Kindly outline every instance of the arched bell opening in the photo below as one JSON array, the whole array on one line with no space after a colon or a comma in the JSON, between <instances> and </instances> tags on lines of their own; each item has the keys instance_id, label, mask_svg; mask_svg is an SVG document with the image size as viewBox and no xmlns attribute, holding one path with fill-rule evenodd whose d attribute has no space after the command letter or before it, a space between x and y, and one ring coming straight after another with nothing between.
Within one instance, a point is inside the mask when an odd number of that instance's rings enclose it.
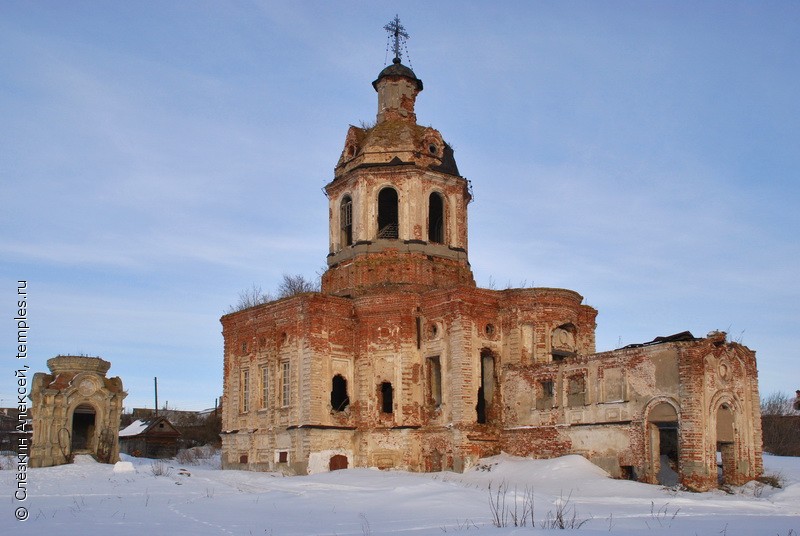
<instances>
[{"instance_id":1,"label":"arched bell opening","mask_svg":"<svg viewBox=\"0 0 800 536\"><path fill-rule=\"evenodd\" d=\"M434 192L429 195L428 230L428 238L429 242L434 243L443 244L445 232L444 225L444 202L441 194Z\"/></svg>"},{"instance_id":2,"label":"arched bell opening","mask_svg":"<svg viewBox=\"0 0 800 536\"><path fill-rule=\"evenodd\" d=\"M398 239L399 235L398 204L398 196L397 191L390 187L386 187L379 192L378 199L378 217L377 215L378 231L377 238L382 239Z\"/></svg>"}]
</instances>

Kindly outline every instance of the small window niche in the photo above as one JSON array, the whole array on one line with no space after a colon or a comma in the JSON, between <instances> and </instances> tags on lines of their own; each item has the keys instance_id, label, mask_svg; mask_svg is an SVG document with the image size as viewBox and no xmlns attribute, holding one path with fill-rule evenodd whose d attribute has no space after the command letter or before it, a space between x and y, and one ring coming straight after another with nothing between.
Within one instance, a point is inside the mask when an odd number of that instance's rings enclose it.
<instances>
[{"instance_id":1,"label":"small window niche","mask_svg":"<svg viewBox=\"0 0 800 536\"><path fill-rule=\"evenodd\" d=\"M337 374L332 378L331 403L332 410L335 412L344 412L349 406L350 402L347 390L347 380L341 375Z\"/></svg>"},{"instance_id":2,"label":"small window niche","mask_svg":"<svg viewBox=\"0 0 800 536\"><path fill-rule=\"evenodd\" d=\"M440 359L439 356L435 356L427 358L427 368L429 404L435 409L441 408L442 400L442 379Z\"/></svg>"}]
</instances>

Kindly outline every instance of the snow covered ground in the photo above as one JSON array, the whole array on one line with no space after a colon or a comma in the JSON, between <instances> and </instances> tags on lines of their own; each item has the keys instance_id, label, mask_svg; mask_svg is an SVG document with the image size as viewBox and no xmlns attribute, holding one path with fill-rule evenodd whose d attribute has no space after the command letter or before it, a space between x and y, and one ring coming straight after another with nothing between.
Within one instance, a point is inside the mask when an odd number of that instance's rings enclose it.
<instances>
[{"instance_id":1,"label":"snow covered ground","mask_svg":"<svg viewBox=\"0 0 800 536\"><path fill-rule=\"evenodd\" d=\"M555 532L585 535L640 535L679 534L707 536L771 535L800 536L800 458L765 457L767 473L780 473L785 481L784 489L775 489L752 482L730 494L720 491L699 494L608 478L604 472L581 457L571 456L550 460L528 460L503 455L487 459L465 474L444 473L422 474L355 469L298 477L282 477L276 474L217 470L218 457L194 466L125 457L127 467L98 464L84 457L72 465L29 470L28 521L15 521L13 512L20 504L12 498L16 484L14 471L0 470L0 488L6 490L5 511L0 517L0 535L36 534L137 536L142 535L380 535L384 534L435 535L458 533L493 535L551 533L542 526L561 510L567 524L586 522L578 529ZM512 511L516 503L518 521L529 498L533 502L534 529L527 515L525 527L513 527ZM512 526L495 528L490 503L504 500L499 513Z\"/></svg>"}]
</instances>

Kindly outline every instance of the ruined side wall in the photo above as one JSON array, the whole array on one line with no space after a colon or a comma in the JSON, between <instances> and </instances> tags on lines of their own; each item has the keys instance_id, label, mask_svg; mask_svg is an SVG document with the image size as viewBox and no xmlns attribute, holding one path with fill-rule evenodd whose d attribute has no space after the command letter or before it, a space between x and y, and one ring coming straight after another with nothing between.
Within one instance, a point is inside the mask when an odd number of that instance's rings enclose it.
<instances>
[{"instance_id":1,"label":"ruined side wall","mask_svg":"<svg viewBox=\"0 0 800 536\"><path fill-rule=\"evenodd\" d=\"M704 490L717 486L717 442L722 440L726 483L741 484L760 475L763 469L761 458L761 429L754 353L738 344L725 342L725 334L714 334L706 339L647 346L572 358L556 363L527 365L511 363L504 367L503 397L505 410L502 450L522 456L545 457L569 453L582 454L616 476L636 475L640 480L655 483L660 467L658 428L660 418L651 413L664 403L674 409L678 428L678 471L682 483L691 489ZM729 407L733 416L732 437L718 437L718 410ZM579 397L570 388L575 377L585 378L585 392ZM544 385L552 381L553 397L545 397Z\"/></svg>"},{"instance_id":2,"label":"ruined side wall","mask_svg":"<svg viewBox=\"0 0 800 536\"><path fill-rule=\"evenodd\" d=\"M668 374L669 361L676 363L677 353L664 347L651 358L662 363L660 370L642 350L627 350L590 356L580 356L559 362L536 364L512 364L504 368L504 398L506 406L502 446L504 451L518 455L545 458L567 454L581 454L601 466L614 476L622 476L622 467L636 467L641 473L647 464L643 447L643 415L646 404L656 396L673 397L678 393L678 373ZM552 397L545 392L545 383L551 383ZM581 379L582 391L576 394L575 383ZM657 369L663 381L656 386Z\"/></svg>"},{"instance_id":3,"label":"ruined side wall","mask_svg":"<svg viewBox=\"0 0 800 536\"><path fill-rule=\"evenodd\" d=\"M246 467L264 470L304 471L311 446L303 433L296 432L301 426L348 426L347 416L332 416L330 409L331 372L336 371L352 379L353 356L352 343L352 307L349 300L313 293L307 293L227 315L222 318L224 347L223 462L224 467ZM248 382L246 404L243 383L246 370ZM288 396L284 396L284 384L288 390Z\"/></svg>"}]
</instances>

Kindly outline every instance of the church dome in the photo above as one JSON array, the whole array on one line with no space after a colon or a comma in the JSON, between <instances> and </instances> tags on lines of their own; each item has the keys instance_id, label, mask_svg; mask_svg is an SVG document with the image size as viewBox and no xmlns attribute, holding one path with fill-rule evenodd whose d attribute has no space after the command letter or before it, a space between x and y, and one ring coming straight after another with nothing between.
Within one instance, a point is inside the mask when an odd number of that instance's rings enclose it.
<instances>
[{"instance_id":1,"label":"church dome","mask_svg":"<svg viewBox=\"0 0 800 536\"><path fill-rule=\"evenodd\" d=\"M404 77L409 79L415 83L418 91L422 91L423 87L422 80L418 79L412 69L402 64L400 58L395 57L392 64L383 69L379 74L377 78L372 84L377 92L377 85L380 80L386 77Z\"/></svg>"}]
</instances>

